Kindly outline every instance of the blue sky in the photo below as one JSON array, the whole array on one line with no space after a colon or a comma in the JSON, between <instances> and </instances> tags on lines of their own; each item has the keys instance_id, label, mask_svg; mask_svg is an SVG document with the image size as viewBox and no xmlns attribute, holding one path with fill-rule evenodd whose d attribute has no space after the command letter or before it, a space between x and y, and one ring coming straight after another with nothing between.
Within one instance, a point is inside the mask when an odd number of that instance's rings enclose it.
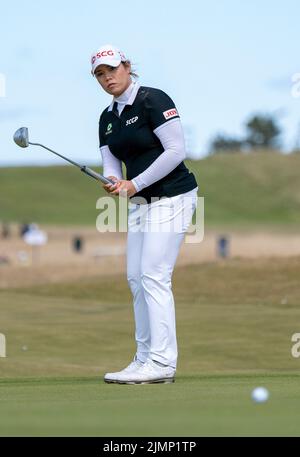
<instances>
[{"instance_id":1,"label":"blue sky","mask_svg":"<svg viewBox=\"0 0 300 457\"><path fill-rule=\"evenodd\" d=\"M292 75L300 72L299 46L300 38L299 20L300 14L300 3L295 0L287 0L283 2L267 0L242 2L235 0L208 2L193 0L184 2L175 0L123 1L104 2L91 0L81 1L11 1L1 4L0 54L0 74L4 75L6 83L6 97L0 97L0 165L61 164L61 160L40 148L33 147L23 150L12 143L13 132L20 126L29 126L32 141L42 143L82 163L101 163L97 136L99 114L110 102L110 96L102 91L96 80L90 74L90 54L103 44L111 43L121 48L135 64L141 84L161 88L174 99L186 130L192 131L193 143L193 157L203 157L207 152L210 139L218 132L226 132L233 135L242 135L244 121L254 112L277 113L285 133L283 145L286 152L293 147L300 130L300 99L291 96Z\"/></svg>"}]
</instances>

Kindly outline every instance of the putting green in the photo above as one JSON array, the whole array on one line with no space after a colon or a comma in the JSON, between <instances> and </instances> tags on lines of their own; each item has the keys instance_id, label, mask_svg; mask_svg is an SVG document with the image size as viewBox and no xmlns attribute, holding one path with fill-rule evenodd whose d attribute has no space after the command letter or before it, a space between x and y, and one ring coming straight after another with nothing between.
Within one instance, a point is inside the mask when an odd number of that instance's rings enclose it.
<instances>
[{"instance_id":1,"label":"putting green","mask_svg":"<svg viewBox=\"0 0 300 457\"><path fill-rule=\"evenodd\" d=\"M37 436L243 436L300 435L300 376L296 374L267 376L260 375L210 376L179 376L174 385L152 385L126 386L106 385L97 378L81 378L13 379L0 382L0 399L1 403L0 424L0 435ZM266 385L271 393L270 400L263 404L254 404L250 398L252 388L261 384Z\"/></svg>"}]
</instances>

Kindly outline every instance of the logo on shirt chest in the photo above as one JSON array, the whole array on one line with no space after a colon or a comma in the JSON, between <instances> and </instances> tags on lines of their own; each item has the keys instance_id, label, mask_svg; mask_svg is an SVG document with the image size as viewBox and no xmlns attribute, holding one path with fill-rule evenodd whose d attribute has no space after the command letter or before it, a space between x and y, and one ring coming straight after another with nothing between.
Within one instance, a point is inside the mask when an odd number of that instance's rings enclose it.
<instances>
[{"instance_id":1,"label":"logo on shirt chest","mask_svg":"<svg viewBox=\"0 0 300 457\"><path fill-rule=\"evenodd\" d=\"M126 126L130 125L134 123L138 120L138 116L136 116L128 120L126 120Z\"/></svg>"},{"instance_id":2,"label":"logo on shirt chest","mask_svg":"<svg viewBox=\"0 0 300 457\"><path fill-rule=\"evenodd\" d=\"M112 133L112 123L109 123L107 126L107 131L106 129L105 135L107 135L111 133Z\"/></svg>"}]
</instances>

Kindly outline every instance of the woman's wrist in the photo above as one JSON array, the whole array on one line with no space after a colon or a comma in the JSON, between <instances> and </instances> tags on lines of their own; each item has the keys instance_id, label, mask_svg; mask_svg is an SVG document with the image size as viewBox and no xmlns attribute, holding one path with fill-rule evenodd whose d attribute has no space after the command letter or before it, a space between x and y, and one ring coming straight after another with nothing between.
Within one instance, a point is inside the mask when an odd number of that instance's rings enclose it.
<instances>
[{"instance_id":1,"label":"woman's wrist","mask_svg":"<svg viewBox=\"0 0 300 457\"><path fill-rule=\"evenodd\" d=\"M136 178L133 178L131 181L131 182L133 185L137 193L138 192L142 190L139 185Z\"/></svg>"}]
</instances>

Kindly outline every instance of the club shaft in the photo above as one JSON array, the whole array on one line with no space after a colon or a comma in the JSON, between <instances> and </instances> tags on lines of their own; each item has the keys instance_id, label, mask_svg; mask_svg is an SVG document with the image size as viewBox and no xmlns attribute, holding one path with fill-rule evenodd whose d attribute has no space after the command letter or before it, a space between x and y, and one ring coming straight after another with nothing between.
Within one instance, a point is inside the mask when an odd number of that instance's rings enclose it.
<instances>
[{"instance_id":1,"label":"club shaft","mask_svg":"<svg viewBox=\"0 0 300 457\"><path fill-rule=\"evenodd\" d=\"M51 152L65 160L79 168L82 169L82 165L79 164L71 160L49 148L39 143L34 143L28 142L28 144L32 145L36 145L41 147Z\"/></svg>"},{"instance_id":2,"label":"club shaft","mask_svg":"<svg viewBox=\"0 0 300 457\"><path fill-rule=\"evenodd\" d=\"M82 172L83 172L89 176L106 184L111 183L113 184L114 182L111 180L100 175L91 169L85 166L83 166L80 168Z\"/></svg>"},{"instance_id":3,"label":"club shaft","mask_svg":"<svg viewBox=\"0 0 300 457\"><path fill-rule=\"evenodd\" d=\"M104 176L100 175L94 171L84 165L81 165L64 156L45 146L39 143L36 143L28 142L28 144L33 145L39 146L51 152L70 163L77 167L83 172L89 176L106 184L110 183L113 184L114 182L110 179L104 177Z\"/></svg>"}]
</instances>

